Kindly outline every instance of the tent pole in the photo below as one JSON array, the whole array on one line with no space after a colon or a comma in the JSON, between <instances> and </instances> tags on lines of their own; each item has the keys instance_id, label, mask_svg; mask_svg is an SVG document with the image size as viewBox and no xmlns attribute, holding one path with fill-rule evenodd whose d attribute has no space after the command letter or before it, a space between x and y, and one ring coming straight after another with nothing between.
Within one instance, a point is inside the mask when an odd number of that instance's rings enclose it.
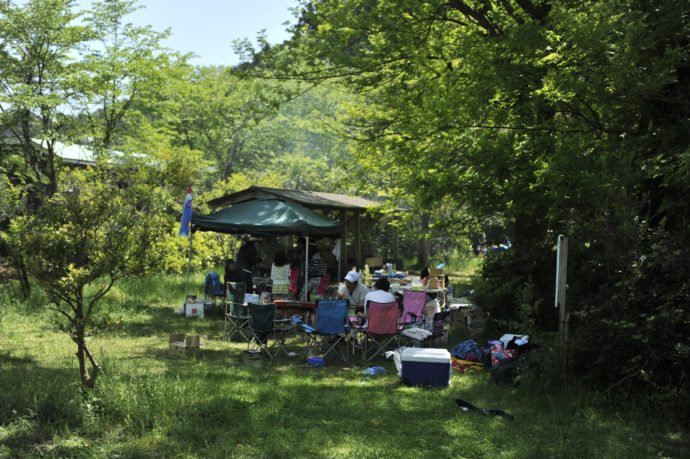
<instances>
[{"instance_id":1,"label":"tent pole","mask_svg":"<svg viewBox=\"0 0 690 459\"><path fill-rule=\"evenodd\" d=\"M185 290L184 303L185 315L186 313L186 307L188 295L188 291L190 274L191 265L192 251L192 241L193 233L194 232L190 231L189 240L189 247L188 262L186 279Z\"/></svg>"},{"instance_id":2,"label":"tent pole","mask_svg":"<svg viewBox=\"0 0 690 459\"><path fill-rule=\"evenodd\" d=\"M305 272L304 281L304 286L303 301L307 301L308 297L308 274L309 252L309 236L306 236L305 253L305 269L304 274Z\"/></svg>"}]
</instances>

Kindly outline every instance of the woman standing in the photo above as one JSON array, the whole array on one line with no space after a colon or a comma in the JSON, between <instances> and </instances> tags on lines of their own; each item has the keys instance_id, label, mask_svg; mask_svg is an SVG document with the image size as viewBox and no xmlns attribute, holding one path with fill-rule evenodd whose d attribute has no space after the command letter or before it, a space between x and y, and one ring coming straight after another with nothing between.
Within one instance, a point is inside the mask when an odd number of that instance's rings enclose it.
<instances>
[{"instance_id":1,"label":"woman standing","mask_svg":"<svg viewBox=\"0 0 690 459\"><path fill-rule=\"evenodd\" d=\"M288 291L289 281L290 265L285 249L281 248L276 251L274 260L271 267L272 293L273 298L285 298L289 296L289 289Z\"/></svg>"}]
</instances>

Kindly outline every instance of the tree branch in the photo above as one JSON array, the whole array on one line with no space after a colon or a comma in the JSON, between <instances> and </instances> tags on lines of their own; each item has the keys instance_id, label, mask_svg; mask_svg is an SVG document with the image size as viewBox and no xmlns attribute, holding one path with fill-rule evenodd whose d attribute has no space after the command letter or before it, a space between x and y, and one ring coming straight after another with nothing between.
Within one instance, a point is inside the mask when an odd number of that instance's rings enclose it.
<instances>
[{"instance_id":1,"label":"tree branch","mask_svg":"<svg viewBox=\"0 0 690 459\"><path fill-rule=\"evenodd\" d=\"M500 31L497 26L494 25L485 14L478 11L472 8L463 1L459 0L449 0L448 5L461 13L465 16L475 21L477 24L488 32L489 36L496 36L500 35Z\"/></svg>"},{"instance_id":2,"label":"tree branch","mask_svg":"<svg viewBox=\"0 0 690 459\"><path fill-rule=\"evenodd\" d=\"M528 14L534 19L543 22L546 18L551 8L550 2L546 1L542 2L539 6L534 5L530 0L516 0L516 3Z\"/></svg>"}]
</instances>

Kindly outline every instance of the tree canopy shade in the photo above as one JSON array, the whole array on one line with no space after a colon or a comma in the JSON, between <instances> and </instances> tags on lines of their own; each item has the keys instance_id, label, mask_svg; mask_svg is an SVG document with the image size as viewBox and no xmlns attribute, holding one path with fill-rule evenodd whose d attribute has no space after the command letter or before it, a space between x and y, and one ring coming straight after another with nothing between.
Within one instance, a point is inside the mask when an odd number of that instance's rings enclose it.
<instances>
[{"instance_id":1,"label":"tree canopy shade","mask_svg":"<svg viewBox=\"0 0 690 459\"><path fill-rule=\"evenodd\" d=\"M251 234L259 236L273 236L296 235L321 236L338 235L342 233L342 226L339 221L332 220L300 205L273 199L247 201L208 215L194 214L192 218L192 231L210 231L233 234Z\"/></svg>"}]
</instances>

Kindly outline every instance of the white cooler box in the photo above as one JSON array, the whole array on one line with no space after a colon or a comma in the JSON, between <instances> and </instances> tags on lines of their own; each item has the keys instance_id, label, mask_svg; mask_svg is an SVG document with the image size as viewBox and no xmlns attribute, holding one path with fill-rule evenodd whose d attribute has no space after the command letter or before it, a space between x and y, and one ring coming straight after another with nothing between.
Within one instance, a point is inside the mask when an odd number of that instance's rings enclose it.
<instances>
[{"instance_id":1,"label":"white cooler box","mask_svg":"<svg viewBox=\"0 0 690 459\"><path fill-rule=\"evenodd\" d=\"M205 303L202 301L197 301L193 302L185 303L185 313L186 317L195 317L202 318L204 317Z\"/></svg>"},{"instance_id":2,"label":"white cooler box","mask_svg":"<svg viewBox=\"0 0 690 459\"><path fill-rule=\"evenodd\" d=\"M451 356L449 351L444 349L414 348L408 347L403 350L401 354L402 370L402 382L408 385L418 385L438 387L446 387L450 384L451 366Z\"/></svg>"}]
</instances>

